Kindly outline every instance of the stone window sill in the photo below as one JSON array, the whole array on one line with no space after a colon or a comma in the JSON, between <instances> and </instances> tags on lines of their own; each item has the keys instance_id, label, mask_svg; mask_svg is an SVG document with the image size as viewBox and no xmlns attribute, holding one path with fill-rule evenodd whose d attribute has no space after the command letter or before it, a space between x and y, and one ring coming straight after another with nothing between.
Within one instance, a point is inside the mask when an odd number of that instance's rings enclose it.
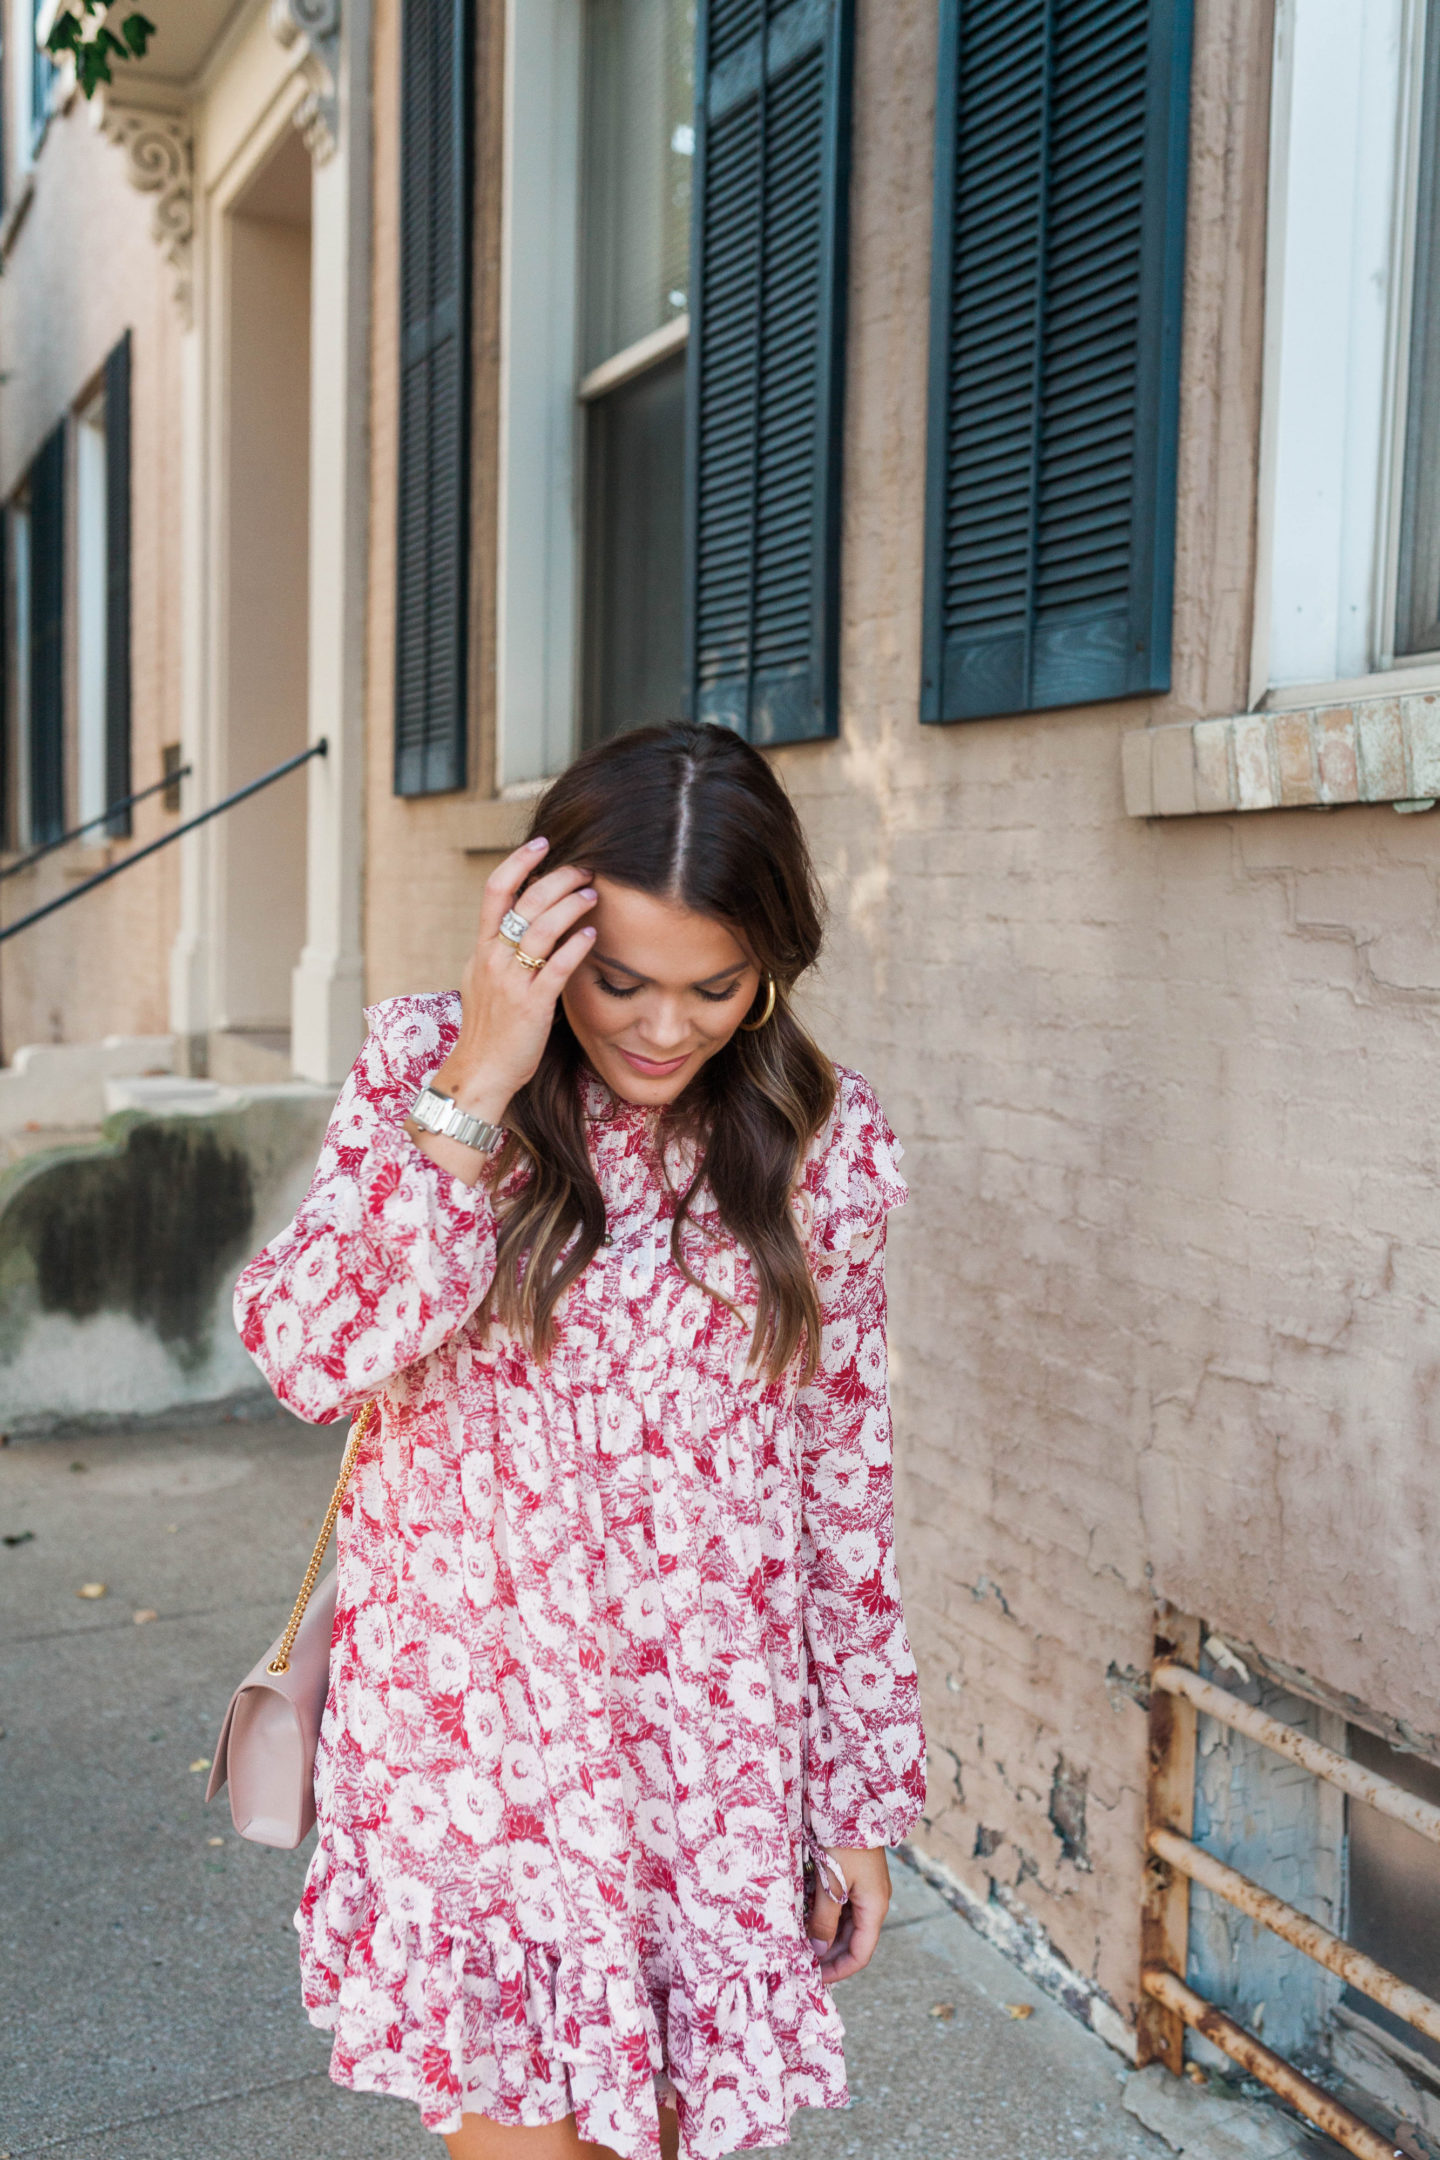
<instances>
[{"instance_id":1,"label":"stone window sill","mask_svg":"<svg viewBox=\"0 0 1440 2160\"><path fill-rule=\"evenodd\" d=\"M1440 691L1427 691L1174 724L1126 733L1121 743L1126 814L1143 818L1216 814L1362 803L1389 803L1401 810L1432 809L1440 798Z\"/></svg>"}]
</instances>

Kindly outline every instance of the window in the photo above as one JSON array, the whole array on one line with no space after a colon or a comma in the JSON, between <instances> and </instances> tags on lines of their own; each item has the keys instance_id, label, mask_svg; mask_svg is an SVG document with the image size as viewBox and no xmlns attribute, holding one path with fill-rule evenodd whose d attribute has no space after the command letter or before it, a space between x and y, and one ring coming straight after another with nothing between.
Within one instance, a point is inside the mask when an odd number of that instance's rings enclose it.
<instances>
[{"instance_id":1,"label":"window","mask_svg":"<svg viewBox=\"0 0 1440 2160\"><path fill-rule=\"evenodd\" d=\"M563 766L577 747L647 719L683 709L685 385L691 171L693 160L695 0L510 0L506 29L507 109L503 247L496 769L501 790L530 787Z\"/></svg>"},{"instance_id":2,"label":"window","mask_svg":"<svg viewBox=\"0 0 1440 2160\"><path fill-rule=\"evenodd\" d=\"M922 719L957 721L1163 690L1169 685L1180 316L1188 155L1190 0L944 0L936 165Z\"/></svg>"},{"instance_id":3,"label":"window","mask_svg":"<svg viewBox=\"0 0 1440 2160\"><path fill-rule=\"evenodd\" d=\"M1440 1991L1440 1850L1421 1834L1353 1799L1347 1802L1349 1921L1347 1939L1405 1981L1433 1997ZM1440 1804L1440 1768L1414 1755L1400 1753L1363 1728L1350 1727L1349 1751L1358 1762L1432 1805ZM1346 1987L1345 2004L1411 2052L1440 2065L1440 2045L1356 1989Z\"/></svg>"},{"instance_id":4,"label":"window","mask_svg":"<svg viewBox=\"0 0 1440 2160\"><path fill-rule=\"evenodd\" d=\"M1436 322L1440 301L1440 6L1431 6L1423 45L1421 123L1418 148L1414 262L1406 372L1406 418L1398 534L1394 654L1407 656L1440 652L1440 322Z\"/></svg>"},{"instance_id":5,"label":"window","mask_svg":"<svg viewBox=\"0 0 1440 2160\"><path fill-rule=\"evenodd\" d=\"M66 430L62 422L49 436L30 467L26 577L28 684L22 722L27 739L29 840L36 845L58 837L65 827L64 731L65 701L64 652Z\"/></svg>"},{"instance_id":6,"label":"window","mask_svg":"<svg viewBox=\"0 0 1440 2160\"><path fill-rule=\"evenodd\" d=\"M32 843L30 808L29 712L30 706L31 542L28 486L22 486L6 509L6 554L10 582L9 597L7 695L9 726L7 730L6 780L9 797L6 838L12 846L23 849Z\"/></svg>"},{"instance_id":7,"label":"window","mask_svg":"<svg viewBox=\"0 0 1440 2160\"><path fill-rule=\"evenodd\" d=\"M566 763L577 743L686 709L776 744L834 733L838 720L839 480L852 0L541 0L512 0L507 16L497 686L500 787L528 787Z\"/></svg>"},{"instance_id":8,"label":"window","mask_svg":"<svg viewBox=\"0 0 1440 2160\"><path fill-rule=\"evenodd\" d=\"M644 723L677 717L683 708L685 377L693 155L695 0L588 0L585 55L586 83L582 169L582 380L585 473L582 739L590 743Z\"/></svg>"},{"instance_id":9,"label":"window","mask_svg":"<svg viewBox=\"0 0 1440 2160\"><path fill-rule=\"evenodd\" d=\"M1261 576L1252 687L1257 699L1268 690L1355 682L1373 673L1440 657L1440 333L1440 7L1430 0L1369 0L1360 8L1336 8L1321 0L1280 0L1276 21L1266 305L1266 364L1261 517Z\"/></svg>"},{"instance_id":10,"label":"window","mask_svg":"<svg viewBox=\"0 0 1440 2160\"><path fill-rule=\"evenodd\" d=\"M77 416L75 440L76 545L75 614L78 821L87 824L130 793L130 694L129 335L107 359L103 389ZM121 810L106 823L111 838L130 832L129 813Z\"/></svg>"},{"instance_id":11,"label":"window","mask_svg":"<svg viewBox=\"0 0 1440 2160\"><path fill-rule=\"evenodd\" d=\"M58 71L55 62L39 41L54 19L55 11L54 0L22 0L28 18L26 43L31 55L28 91L28 124L24 138L28 143L32 157L38 149L45 133L53 106Z\"/></svg>"},{"instance_id":12,"label":"window","mask_svg":"<svg viewBox=\"0 0 1440 2160\"><path fill-rule=\"evenodd\" d=\"M468 486L470 168L473 98L470 0L404 0L401 77L400 288L400 382L394 788L403 797L463 788L467 765L467 620L469 611Z\"/></svg>"},{"instance_id":13,"label":"window","mask_svg":"<svg viewBox=\"0 0 1440 2160\"><path fill-rule=\"evenodd\" d=\"M77 821L85 823L102 814L108 802L105 744L106 696L106 444L105 405L103 394L78 414L75 435L76 566Z\"/></svg>"}]
</instances>

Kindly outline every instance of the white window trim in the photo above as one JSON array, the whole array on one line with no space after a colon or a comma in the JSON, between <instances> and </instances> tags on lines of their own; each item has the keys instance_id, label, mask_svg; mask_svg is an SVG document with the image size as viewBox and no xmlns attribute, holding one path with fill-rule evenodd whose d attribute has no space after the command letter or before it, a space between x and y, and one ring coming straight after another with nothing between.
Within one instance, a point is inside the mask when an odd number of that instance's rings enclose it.
<instances>
[{"instance_id":1,"label":"white window trim","mask_svg":"<svg viewBox=\"0 0 1440 2160\"><path fill-rule=\"evenodd\" d=\"M575 391L579 344L579 176L583 42L582 0L507 0L501 315L496 774L497 790L514 791L558 771L571 759L577 737L580 591L580 430Z\"/></svg>"},{"instance_id":2,"label":"white window trim","mask_svg":"<svg viewBox=\"0 0 1440 2160\"><path fill-rule=\"evenodd\" d=\"M75 431L75 615L74 624L77 727L78 819L83 825L100 816L108 806L107 739L107 495L105 405L103 394L77 413ZM97 830L95 840L105 837Z\"/></svg>"},{"instance_id":3,"label":"white window trim","mask_svg":"<svg viewBox=\"0 0 1440 2160\"><path fill-rule=\"evenodd\" d=\"M1408 321L1423 0L1278 0L1275 41L1256 594L1250 705L1315 701L1317 675L1328 685L1373 681L1389 670ZM1399 671L1413 689L1430 659L1421 656Z\"/></svg>"}]
</instances>

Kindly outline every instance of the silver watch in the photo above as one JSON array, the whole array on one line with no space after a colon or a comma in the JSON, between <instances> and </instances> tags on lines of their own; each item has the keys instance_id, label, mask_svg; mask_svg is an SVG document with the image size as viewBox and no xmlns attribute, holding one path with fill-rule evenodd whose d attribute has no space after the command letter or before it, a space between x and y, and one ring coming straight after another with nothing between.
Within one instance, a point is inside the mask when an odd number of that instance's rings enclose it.
<instances>
[{"instance_id":1,"label":"silver watch","mask_svg":"<svg viewBox=\"0 0 1440 2160\"><path fill-rule=\"evenodd\" d=\"M461 1110L450 1095L436 1089L430 1080L419 1089L409 1112L415 1123L430 1133L455 1140L486 1155L496 1153L505 1139L505 1129Z\"/></svg>"}]
</instances>

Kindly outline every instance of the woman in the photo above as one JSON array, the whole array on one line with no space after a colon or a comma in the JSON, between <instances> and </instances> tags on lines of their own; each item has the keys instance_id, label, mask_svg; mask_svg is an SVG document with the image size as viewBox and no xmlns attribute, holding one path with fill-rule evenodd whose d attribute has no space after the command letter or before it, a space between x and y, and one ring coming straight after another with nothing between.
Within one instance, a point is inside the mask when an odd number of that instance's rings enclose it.
<instances>
[{"instance_id":1,"label":"woman","mask_svg":"<svg viewBox=\"0 0 1440 2160\"><path fill-rule=\"evenodd\" d=\"M630 2160L718 2155L785 2140L795 2106L845 2104L842 2029L827 1988L868 1961L889 1896L884 1852L919 1814L924 1740L893 1568L883 1266L885 1212L904 1198L893 1137L866 1082L824 1060L792 1012L789 994L820 948L816 886L797 818L766 761L728 730L680 724L640 731L585 754L538 803L532 838L493 874L460 994L398 998L376 1009L299 1216L241 1277L236 1306L245 1344L295 1412L324 1422L379 1397L341 1520L332 1681L317 1772L320 1832L298 1917L307 2010L335 2035L331 2074L343 2085L409 2097L457 2160L558 2160L597 2147Z\"/></svg>"}]
</instances>

